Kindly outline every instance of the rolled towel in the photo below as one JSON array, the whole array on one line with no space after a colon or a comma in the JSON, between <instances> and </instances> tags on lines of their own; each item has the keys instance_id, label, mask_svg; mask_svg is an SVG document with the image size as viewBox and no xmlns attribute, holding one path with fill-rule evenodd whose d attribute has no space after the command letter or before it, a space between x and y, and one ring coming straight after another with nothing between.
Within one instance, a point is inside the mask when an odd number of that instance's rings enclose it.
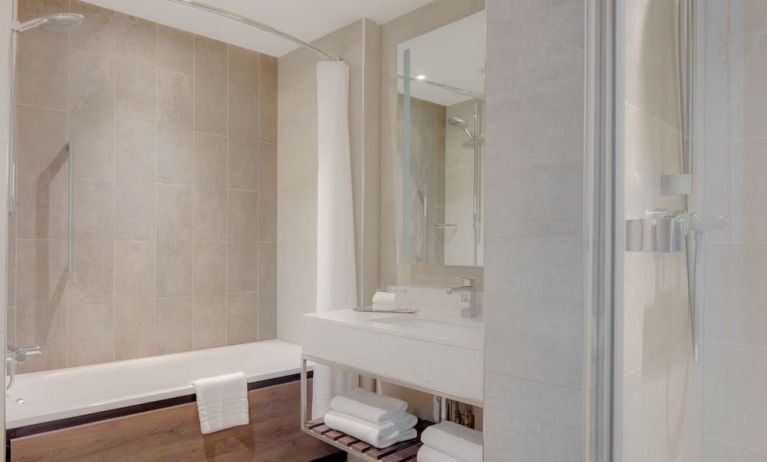
<instances>
[{"instance_id":1,"label":"rolled towel","mask_svg":"<svg viewBox=\"0 0 767 462\"><path fill-rule=\"evenodd\" d=\"M373 424L360 419L331 410L326 413L324 417L324 422L327 427L348 434L377 448L384 448L401 441L412 439L417 437L417 432L413 427L417 422L417 417L406 413L404 417L381 424Z\"/></svg>"},{"instance_id":2,"label":"rolled towel","mask_svg":"<svg viewBox=\"0 0 767 462\"><path fill-rule=\"evenodd\" d=\"M206 434L233 427L248 424L249 420L247 389L247 382L245 376L242 372L238 372L219 376L195 380L191 383L195 389L201 432Z\"/></svg>"},{"instance_id":3,"label":"rolled towel","mask_svg":"<svg viewBox=\"0 0 767 462\"><path fill-rule=\"evenodd\" d=\"M397 293L392 293L379 291L375 293L372 299L372 304L382 306L395 306L397 303Z\"/></svg>"},{"instance_id":4,"label":"rolled towel","mask_svg":"<svg viewBox=\"0 0 767 462\"><path fill-rule=\"evenodd\" d=\"M468 428L452 422L446 421L429 427L423 432L421 439L424 444L440 452L451 456L463 462L481 462L483 455L483 439L482 432Z\"/></svg>"},{"instance_id":5,"label":"rolled towel","mask_svg":"<svg viewBox=\"0 0 767 462\"><path fill-rule=\"evenodd\" d=\"M426 445L422 445L417 454L417 461L420 462L462 462L462 461L436 450Z\"/></svg>"},{"instance_id":6,"label":"rolled towel","mask_svg":"<svg viewBox=\"0 0 767 462\"><path fill-rule=\"evenodd\" d=\"M404 416L408 405L405 401L379 394L367 391L360 388L355 388L348 392L333 398L330 403L330 408L341 413L369 422L376 424L402 417Z\"/></svg>"}]
</instances>

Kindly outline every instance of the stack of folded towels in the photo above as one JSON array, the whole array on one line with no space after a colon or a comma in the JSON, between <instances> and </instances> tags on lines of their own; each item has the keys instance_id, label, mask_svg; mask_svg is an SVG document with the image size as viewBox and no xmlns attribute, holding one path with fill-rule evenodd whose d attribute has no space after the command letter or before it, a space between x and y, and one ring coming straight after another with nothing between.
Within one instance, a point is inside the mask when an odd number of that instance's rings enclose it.
<instances>
[{"instance_id":1,"label":"stack of folded towels","mask_svg":"<svg viewBox=\"0 0 767 462\"><path fill-rule=\"evenodd\" d=\"M398 399L366 391L360 388L356 388L349 392L335 397L330 401L330 410L324 415L324 422L327 427L347 434L378 448L383 448L398 442L416 438L417 433L414 428L418 419L413 415L406 413L407 403Z\"/></svg>"},{"instance_id":2,"label":"stack of folded towels","mask_svg":"<svg viewBox=\"0 0 767 462\"><path fill-rule=\"evenodd\" d=\"M482 432L465 427L449 421L445 421L438 424L431 426L424 431L421 438L423 444L419 450L417 457L418 462L482 462L483 454L483 443Z\"/></svg>"}]
</instances>

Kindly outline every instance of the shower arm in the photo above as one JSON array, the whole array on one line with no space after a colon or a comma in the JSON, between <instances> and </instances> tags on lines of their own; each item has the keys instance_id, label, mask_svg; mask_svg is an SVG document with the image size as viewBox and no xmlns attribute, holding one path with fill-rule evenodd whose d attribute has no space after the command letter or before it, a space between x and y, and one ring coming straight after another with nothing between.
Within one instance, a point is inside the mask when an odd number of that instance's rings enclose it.
<instances>
[{"instance_id":1,"label":"shower arm","mask_svg":"<svg viewBox=\"0 0 767 462\"><path fill-rule=\"evenodd\" d=\"M260 30L276 36L308 49L328 60L333 61L340 61L341 58L333 55L317 47L294 36L274 28L268 25L242 15L201 2L194 0L168 0L168 1L190 7L232 20Z\"/></svg>"}]
</instances>

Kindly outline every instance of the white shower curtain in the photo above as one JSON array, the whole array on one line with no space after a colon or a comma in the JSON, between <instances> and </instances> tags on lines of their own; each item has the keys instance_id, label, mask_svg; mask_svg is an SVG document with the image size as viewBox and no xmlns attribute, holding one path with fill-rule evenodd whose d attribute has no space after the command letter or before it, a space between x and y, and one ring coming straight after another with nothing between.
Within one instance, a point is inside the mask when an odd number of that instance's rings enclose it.
<instances>
[{"instance_id":1,"label":"white shower curtain","mask_svg":"<svg viewBox=\"0 0 767 462\"><path fill-rule=\"evenodd\" d=\"M357 293L351 167L348 114L349 71L346 63L342 61L322 61L317 65L318 163L317 276L316 312L322 312L356 308ZM315 367L312 413L315 418L324 415L333 396L356 385L357 375L321 367Z\"/></svg>"}]
</instances>

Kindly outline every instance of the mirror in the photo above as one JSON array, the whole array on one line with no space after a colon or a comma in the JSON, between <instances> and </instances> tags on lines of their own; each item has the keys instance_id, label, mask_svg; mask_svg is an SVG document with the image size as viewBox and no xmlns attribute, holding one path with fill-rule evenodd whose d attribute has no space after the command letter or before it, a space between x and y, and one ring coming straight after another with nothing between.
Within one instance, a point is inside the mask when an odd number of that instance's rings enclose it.
<instances>
[{"instance_id":1,"label":"mirror","mask_svg":"<svg viewBox=\"0 0 767 462\"><path fill-rule=\"evenodd\" d=\"M418 265L483 266L483 174L485 90L485 35L486 13L482 11L398 44L398 112L399 132L398 155L399 162L398 227L398 262Z\"/></svg>"}]
</instances>

